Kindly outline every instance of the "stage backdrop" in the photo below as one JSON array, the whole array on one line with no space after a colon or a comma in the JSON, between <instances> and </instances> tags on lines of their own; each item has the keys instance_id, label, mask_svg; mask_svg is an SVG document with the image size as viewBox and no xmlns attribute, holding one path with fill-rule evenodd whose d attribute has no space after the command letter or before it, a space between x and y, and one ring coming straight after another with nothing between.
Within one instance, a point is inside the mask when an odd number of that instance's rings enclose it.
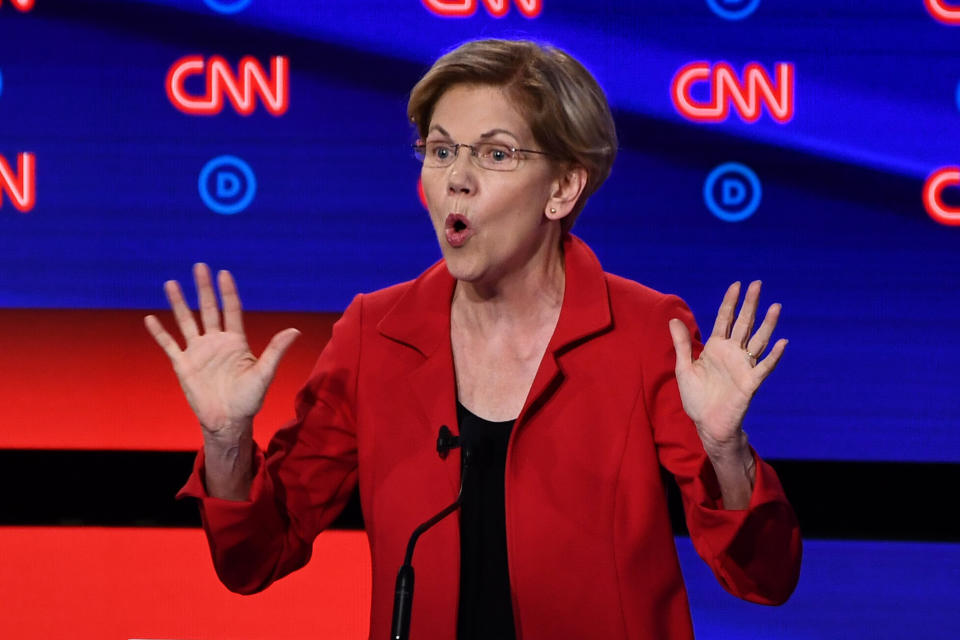
<instances>
[{"instance_id":1,"label":"stage backdrop","mask_svg":"<svg viewBox=\"0 0 960 640\"><path fill-rule=\"evenodd\" d=\"M354 295L414 277L441 256L418 192L419 169L409 146L417 138L404 113L409 90L435 58L464 40L481 37L529 37L565 48L585 63L608 93L621 141L611 178L589 203L573 230L591 245L608 271L684 297L707 332L725 287L734 280L764 280L763 302L784 304L778 334L791 340L784 359L756 398L745 426L756 448L779 467L807 531L821 537L947 543L888 554L951 569L904 614L871 615L869 638L926 628L926 638L960 624L932 593L960 592L958 530L942 525L938 507L955 499L960 455L960 63L960 2L940 0L802 2L798 0L158 0L148 1L0 0L0 448L9 481L28 485L0 515L22 553L42 553L28 527L54 524L50 539L73 540L72 526L133 526L131 541L151 527L197 524L168 502L200 438L163 355L142 328L141 316L163 307L162 281L178 278L192 300L191 265L198 260L234 272L257 350L276 330L295 325L305 333L284 363L256 431L262 443L291 413L292 397L329 335L330 326ZM702 638L725 629L723 620L757 621L755 607L715 617L694 598L694 615ZM198 625L150 629L160 636L241 637ZM32 473L75 487L74 503L40 489ZM30 637L32 613L0 624L3 637ZM851 610L852 601L801 599L800 611ZM826 570L819 582L800 582L809 595L847 580ZM165 473L162 479L138 475L149 451ZM848 553L827 544L812 566L838 567L827 559ZM158 491L155 502L136 499L145 486ZM792 636L783 630L777 637L822 637L811 628ZM0 592L18 583L3 569ZM116 500L116 485L125 485L129 500Z\"/></svg>"}]
</instances>

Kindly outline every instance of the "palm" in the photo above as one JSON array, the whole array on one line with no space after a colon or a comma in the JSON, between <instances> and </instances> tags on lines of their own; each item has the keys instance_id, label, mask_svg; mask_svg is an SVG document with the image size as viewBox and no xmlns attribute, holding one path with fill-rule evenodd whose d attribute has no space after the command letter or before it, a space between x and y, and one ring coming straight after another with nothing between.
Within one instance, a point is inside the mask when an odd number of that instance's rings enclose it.
<instances>
[{"instance_id":1,"label":"palm","mask_svg":"<svg viewBox=\"0 0 960 640\"><path fill-rule=\"evenodd\" d=\"M712 332L697 360L692 359L690 336L686 326L678 320L671 320L670 328L677 354L676 375L684 410L695 423L706 448L717 448L734 444L740 436L742 421L752 398L759 386L773 370L783 353L787 341L783 339L777 341L766 358L757 361L768 344L779 315L780 305L775 304L771 306L758 330L751 337L760 290L760 282L753 282L748 289L740 312L733 321L741 285L736 283L727 290Z\"/></svg>"},{"instance_id":2,"label":"palm","mask_svg":"<svg viewBox=\"0 0 960 640\"><path fill-rule=\"evenodd\" d=\"M182 350L154 316L148 316L145 320L148 329L170 358L179 381L189 403L207 434L237 436L248 430L253 417L260 408L281 356L297 335L297 330L289 329L276 334L258 361L249 348L243 329L239 297L230 274L224 271L218 276L223 304L223 328L207 265L196 265L195 272L203 330L201 334L176 282L166 282L165 289L178 325L186 341L186 348Z\"/></svg>"},{"instance_id":3,"label":"palm","mask_svg":"<svg viewBox=\"0 0 960 640\"><path fill-rule=\"evenodd\" d=\"M256 369L256 359L250 351L243 335L224 332L217 334L207 334L200 337L184 351L184 357L173 365L189 403L203 425L219 425L250 418L258 411L266 391L266 383Z\"/></svg>"}]
</instances>

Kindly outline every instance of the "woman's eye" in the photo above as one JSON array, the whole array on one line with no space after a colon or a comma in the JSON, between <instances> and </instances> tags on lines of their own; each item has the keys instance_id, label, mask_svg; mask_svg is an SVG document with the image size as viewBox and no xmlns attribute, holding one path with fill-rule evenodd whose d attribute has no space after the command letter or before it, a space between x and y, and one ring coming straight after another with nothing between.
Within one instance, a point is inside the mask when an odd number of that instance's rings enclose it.
<instances>
[{"instance_id":1,"label":"woman's eye","mask_svg":"<svg viewBox=\"0 0 960 640\"><path fill-rule=\"evenodd\" d=\"M510 150L504 147L490 147L488 155L494 162L503 162L509 160L511 156Z\"/></svg>"},{"instance_id":2,"label":"woman's eye","mask_svg":"<svg viewBox=\"0 0 960 640\"><path fill-rule=\"evenodd\" d=\"M434 147L432 155L439 159L446 159L450 154L450 148L443 145L438 145Z\"/></svg>"}]
</instances>

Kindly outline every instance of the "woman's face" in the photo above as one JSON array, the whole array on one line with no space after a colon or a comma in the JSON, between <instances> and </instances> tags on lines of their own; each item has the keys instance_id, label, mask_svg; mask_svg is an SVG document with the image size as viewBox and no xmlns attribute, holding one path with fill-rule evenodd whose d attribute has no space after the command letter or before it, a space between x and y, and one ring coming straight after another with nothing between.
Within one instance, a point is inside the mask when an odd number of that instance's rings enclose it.
<instances>
[{"instance_id":1,"label":"woman's face","mask_svg":"<svg viewBox=\"0 0 960 640\"><path fill-rule=\"evenodd\" d=\"M531 267L531 263L544 255L544 243L557 236L548 232L552 225L559 229L559 222L547 217L551 195L557 187L556 169L545 155L523 154L519 166L514 171L495 171L478 167L470 156L470 149L463 147L451 166L441 168L424 166L421 175L423 188L432 221L449 271L456 279L467 282L492 284L514 272ZM497 142L509 147L539 150L527 123L502 90L492 86L456 85L444 93L435 105L426 140L474 145L480 142Z\"/></svg>"}]
</instances>

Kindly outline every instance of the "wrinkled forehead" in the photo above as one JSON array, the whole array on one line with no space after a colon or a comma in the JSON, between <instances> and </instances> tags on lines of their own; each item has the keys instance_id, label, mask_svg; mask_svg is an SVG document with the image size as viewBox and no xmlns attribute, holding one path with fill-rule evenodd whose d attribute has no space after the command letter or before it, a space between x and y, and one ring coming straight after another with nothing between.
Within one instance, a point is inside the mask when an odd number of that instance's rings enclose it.
<instances>
[{"instance_id":1,"label":"wrinkled forehead","mask_svg":"<svg viewBox=\"0 0 960 640\"><path fill-rule=\"evenodd\" d=\"M436 101L427 129L428 136L439 135L458 141L478 141L488 139L495 139L529 145L533 138L529 123L513 96L502 87L486 85L458 84L444 91Z\"/></svg>"}]
</instances>

